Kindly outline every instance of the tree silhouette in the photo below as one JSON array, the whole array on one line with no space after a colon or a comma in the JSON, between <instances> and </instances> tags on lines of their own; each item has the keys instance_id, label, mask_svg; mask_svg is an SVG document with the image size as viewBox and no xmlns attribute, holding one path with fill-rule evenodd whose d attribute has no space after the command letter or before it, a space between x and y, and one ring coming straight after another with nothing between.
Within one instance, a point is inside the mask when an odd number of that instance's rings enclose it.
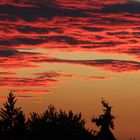
<instances>
[{"instance_id":1,"label":"tree silhouette","mask_svg":"<svg viewBox=\"0 0 140 140\"><path fill-rule=\"evenodd\" d=\"M111 113L111 111L112 107L110 106L109 105L106 101L102 99L101 104L102 102L103 108L103 114L96 118L97 117L94 117L92 118L92 122L96 124L98 128L99 126L100 128L100 130L97 134L97 140L116 140L111 131L111 129L114 129L114 118L115 118Z\"/></svg>"},{"instance_id":2,"label":"tree silhouette","mask_svg":"<svg viewBox=\"0 0 140 140\"><path fill-rule=\"evenodd\" d=\"M111 113L111 111L112 107L104 100L101 101L101 102L103 106L103 114L102 114L98 117L94 117L92 118L92 122L96 124L100 128L99 132L96 133L88 130L85 126L86 122L81 113L76 114L71 111L71 110L67 112L62 110L57 111L55 107L53 105L49 105L46 111L40 114L35 112L31 113L29 118L26 122L25 116L21 108L22 107L16 107L16 102L17 100L15 95L11 92L10 92L7 98L7 102L3 104L4 107L0 109L0 138L3 140L32 140L30 139L36 140L40 139L55 140L59 139L64 140L96 140L116 140L114 136L111 131L111 129L114 129L114 118L115 118Z\"/></svg>"},{"instance_id":3,"label":"tree silhouette","mask_svg":"<svg viewBox=\"0 0 140 140\"><path fill-rule=\"evenodd\" d=\"M21 108L22 107L16 107L15 105L17 100L15 95L11 92L10 92L7 98L7 102L3 104L4 106L4 108L1 108L0 113L0 114L2 125L1 132L2 130L3 134L7 135L8 132L10 138L16 136L23 134L25 132L26 126L25 117Z\"/></svg>"},{"instance_id":4,"label":"tree silhouette","mask_svg":"<svg viewBox=\"0 0 140 140\"><path fill-rule=\"evenodd\" d=\"M91 134L88 130L85 129L85 121L86 120L82 119L82 115L81 113L77 114L73 114L73 112L72 111L66 112L61 110L59 111L56 110L54 106L50 105L48 108L43 114L31 113L31 117L28 122L29 122L29 128L32 134L31 138L33 139L33 137L37 138L39 135L39 138L45 138L49 140L57 139L66 140L66 139L69 140L75 139L80 140L89 140L93 138Z\"/></svg>"}]
</instances>

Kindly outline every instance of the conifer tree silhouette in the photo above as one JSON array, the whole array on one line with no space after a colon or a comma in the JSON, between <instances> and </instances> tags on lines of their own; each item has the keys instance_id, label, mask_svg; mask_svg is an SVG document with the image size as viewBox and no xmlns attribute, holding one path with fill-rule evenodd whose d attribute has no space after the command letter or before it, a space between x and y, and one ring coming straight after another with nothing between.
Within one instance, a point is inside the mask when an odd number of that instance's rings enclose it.
<instances>
[{"instance_id":1,"label":"conifer tree silhouette","mask_svg":"<svg viewBox=\"0 0 140 140\"><path fill-rule=\"evenodd\" d=\"M111 113L112 106L109 106L109 105L106 101L102 99L101 104L102 102L103 108L103 114L96 118L97 117L93 117L92 120L92 122L96 124L98 128L99 126L100 128L100 130L97 134L97 140L116 140L116 139L113 134L112 135L111 129L114 129L114 118L115 118Z\"/></svg>"},{"instance_id":2,"label":"conifer tree silhouette","mask_svg":"<svg viewBox=\"0 0 140 140\"><path fill-rule=\"evenodd\" d=\"M0 114L1 119L2 123L2 126L1 131L5 133L5 135L9 134L9 139L13 137L21 136L25 131L26 127L25 117L21 108L22 107L16 107L15 105L17 100L15 95L11 92L10 92L7 98L7 99L6 103L2 104L5 106L2 108L1 107Z\"/></svg>"}]
</instances>

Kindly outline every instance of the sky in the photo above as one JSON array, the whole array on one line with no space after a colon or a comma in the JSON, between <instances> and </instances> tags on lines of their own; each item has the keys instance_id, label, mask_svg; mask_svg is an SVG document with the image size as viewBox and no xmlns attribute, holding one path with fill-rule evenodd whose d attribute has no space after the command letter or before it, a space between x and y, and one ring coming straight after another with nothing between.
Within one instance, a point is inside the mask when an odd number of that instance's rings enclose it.
<instances>
[{"instance_id":1,"label":"sky","mask_svg":"<svg viewBox=\"0 0 140 140\"><path fill-rule=\"evenodd\" d=\"M89 120L93 114L97 115L102 112L100 102L102 97L106 100L113 106L113 110L116 117L115 123L116 127L113 132L119 140L129 139L130 137L140 139L140 133L139 129L140 123L140 113L138 110L140 107L140 87L139 89L140 78L140 0L134 0L63 0L1 0L0 3L0 100L5 101L8 92L12 90L16 95L18 99L18 104L22 106L27 113L34 111L40 112L44 111L49 104L52 104L59 108L66 110L71 109L76 112L82 112L86 119ZM95 129L95 126L89 122L87 122L87 127Z\"/></svg>"}]
</instances>

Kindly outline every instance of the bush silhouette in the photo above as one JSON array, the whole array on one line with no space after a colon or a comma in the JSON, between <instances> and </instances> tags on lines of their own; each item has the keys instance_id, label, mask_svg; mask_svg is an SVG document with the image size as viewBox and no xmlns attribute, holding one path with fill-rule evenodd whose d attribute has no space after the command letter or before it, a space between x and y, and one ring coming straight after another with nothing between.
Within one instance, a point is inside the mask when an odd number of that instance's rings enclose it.
<instances>
[{"instance_id":1,"label":"bush silhouette","mask_svg":"<svg viewBox=\"0 0 140 140\"><path fill-rule=\"evenodd\" d=\"M116 139L112 133L110 129L114 129L114 121L113 121L115 117L111 114L111 111L112 107L110 106L109 105L106 101L102 99L101 104L102 102L103 108L103 114L96 118L97 117L93 117L92 120L93 124L94 122L99 128L100 126L100 130L97 134L97 140L116 140Z\"/></svg>"}]
</instances>

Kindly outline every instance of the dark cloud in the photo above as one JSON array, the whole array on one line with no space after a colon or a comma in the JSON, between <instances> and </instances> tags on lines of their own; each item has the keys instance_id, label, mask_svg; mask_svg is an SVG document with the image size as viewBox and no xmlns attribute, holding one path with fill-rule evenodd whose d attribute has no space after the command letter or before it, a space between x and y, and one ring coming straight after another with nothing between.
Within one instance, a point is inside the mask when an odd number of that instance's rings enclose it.
<instances>
[{"instance_id":1,"label":"dark cloud","mask_svg":"<svg viewBox=\"0 0 140 140\"><path fill-rule=\"evenodd\" d=\"M18 19L18 17L14 15L10 15L7 13L4 14L0 12L0 21L2 21L3 23L3 21L16 22Z\"/></svg>"},{"instance_id":2,"label":"dark cloud","mask_svg":"<svg viewBox=\"0 0 140 140\"><path fill-rule=\"evenodd\" d=\"M91 43L90 41L80 40L75 38L71 36L51 36L48 40L56 42L54 41L59 42L61 42L66 43L72 45L82 44L86 44Z\"/></svg>"},{"instance_id":3,"label":"dark cloud","mask_svg":"<svg viewBox=\"0 0 140 140\"><path fill-rule=\"evenodd\" d=\"M0 85L1 86L6 86L21 87L39 87L37 86L44 87L49 87L51 82L57 82L57 80L52 78L24 78L8 77L0 77L1 82Z\"/></svg>"},{"instance_id":4,"label":"dark cloud","mask_svg":"<svg viewBox=\"0 0 140 140\"><path fill-rule=\"evenodd\" d=\"M92 43L96 46L101 47L111 47L119 45L126 44L125 42L115 41L108 41L104 42L98 42Z\"/></svg>"},{"instance_id":5,"label":"dark cloud","mask_svg":"<svg viewBox=\"0 0 140 140\"><path fill-rule=\"evenodd\" d=\"M98 42L94 42L90 43L93 45L87 45L81 46L81 48L90 49L104 48L108 47L107 48L109 53L109 47L116 47L114 46L118 47L116 46L125 44L129 43L127 42L113 41L106 41L100 42L102 41Z\"/></svg>"},{"instance_id":6,"label":"dark cloud","mask_svg":"<svg viewBox=\"0 0 140 140\"><path fill-rule=\"evenodd\" d=\"M138 42L138 41L134 39L130 39L128 42L128 43L133 44L139 43Z\"/></svg>"},{"instance_id":7,"label":"dark cloud","mask_svg":"<svg viewBox=\"0 0 140 140\"><path fill-rule=\"evenodd\" d=\"M8 50L0 50L0 57L9 57L15 55L17 55L18 51L14 50L6 49Z\"/></svg>"},{"instance_id":8,"label":"dark cloud","mask_svg":"<svg viewBox=\"0 0 140 140\"><path fill-rule=\"evenodd\" d=\"M0 67L6 69L19 69L25 67L36 67L36 65L35 64L31 64L30 60L42 58L44 58L44 56L42 54L34 52L21 51L14 49L16 50L8 48L6 50L2 49L1 51L0 49Z\"/></svg>"},{"instance_id":9,"label":"dark cloud","mask_svg":"<svg viewBox=\"0 0 140 140\"><path fill-rule=\"evenodd\" d=\"M116 16L118 16L118 17L113 17L114 16L106 17L106 18L102 18L102 21L104 21L106 23L111 25L122 25L122 24L125 24L128 25L128 24L132 24L134 22L130 20L123 17L120 17L117 14ZM115 16L115 15L114 15Z\"/></svg>"},{"instance_id":10,"label":"dark cloud","mask_svg":"<svg viewBox=\"0 0 140 140\"><path fill-rule=\"evenodd\" d=\"M87 45L81 46L81 48L92 49L103 48L106 47L104 48L108 47L106 48L110 47L114 47L120 45L127 44L127 42L111 41L103 42L99 41L101 42L93 42L92 45Z\"/></svg>"},{"instance_id":11,"label":"dark cloud","mask_svg":"<svg viewBox=\"0 0 140 140\"><path fill-rule=\"evenodd\" d=\"M133 37L138 38L140 38L140 32L132 32Z\"/></svg>"},{"instance_id":12,"label":"dark cloud","mask_svg":"<svg viewBox=\"0 0 140 140\"><path fill-rule=\"evenodd\" d=\"M100 32L105 30L105 28L97 27L82 27L80 28L91 32Z\"/></svg>"},{"instance_id":13,"label":"dark cloud","mask_svg":"<svg viewBox=\"0 0 140 140\"><path fill-rule=\"evenodd\" d=\"M62 72L57 72L53 71L51 72L37 73L33 74L39 77L40 78L53 78L51 79L55 78L56 80L56 78L65 77L69 77L67 78L73 77L73 74L70 74Z\"/></svg>"},{"instance_id":14,"label":"dark cloud","mask_svg":"<svg viewBox=\"0 0 140 140\"><path fill-rule=\"evenodd\" d=\"M13 38L0 38L0 45L5 46L12 46L24 44L29 45L35 45L40 44L45 42L47 41L43 38L37 37L32 38L22 37L15 37Z\"/></svg>"},{"instance_id":15,"label":"dark cloud","mask_svg":"<svg viewBox=\"0 0 140 140\"><path fill-rule=\"evenodd\" d=\"M140 3L139 2L129 1L129 2L122 4L108 5L105 6L101 11L104 13L122 13L120 12L126 13L130 13L134 14L137 13L135 14L140 13Z\"/></svg>"},{"instance_id":16,"label":"dark cloud","mask_svg":"<svg viewBox=\"0 0 140 140\"><path fill-rule=\"evenodd\" d=\"M109 36L116 36L117 38L119 38L119 39L130 39L131 41L128 41L126 43L130 44L129 43L137 43L135 39L131 39L133 37L131 36L131 32L128 32L128 31L106 32L107 35L109 35ZM132 41L133 40L133 41ZM135 40L135 41L134 41Z\"/></svg>"},{"instance_id":17,"label":"dark cloud","mask_svg":"<svg viewBox=\"0 0 140 140\"><path fill-rule=\"evenodd\" d=\"M140 64L139 62L131 61L115 60L96 60L94 61L90 61L80 62L80 64L84 64L86 65L98 67L103 69L109 71L116 73L130 72L133 71L140 71Z\"/></svg>"},{"instance_id":18,"label":"dark cloud","mask_svg":"<svg viewBox=\"0 0 140 140\"><path fill-rule=\"evenodd\" d=\"M59 43L65 43L70 45L85 44L91 43L92 42L77 39L71 36L62 35L61 37L61 35L59 36L55 35L57 36L36 36L28 37L24 37L20 36L22 37L6 38L0 38L0 45L7 46L23 45L36 45L44 43L54 42Z\"/></svg>"},{"instance_id":19,"label":"dark cloud","mask_svg":"<svg viewBox=\"0 0 140 140\"><path fill-rule=\"evenodd\" d=\"M138 58L140 55L140 47L134 47L136 48L132 47L134 48L129 48L126 52L126 53L133 54L135 54Z\"/></svg>"},{"instance_id":20,"label":"dark cloud","mask_svg":"<svg viewBox=\"0 0 140 140\"><path fill-rule=\"evenodd\" d=\"M129 35L130 33L131 32L124 31L121 31L117 32L105 32L109 35L117 35L115 36L120 35Z\"/></svg>"},{"instance_id":21,"label":"dark cloud","mask_svg":"<svg viewBox=\"0 0 140 140\"><path fill-rule=\"evenodd\" d=\"M38 62L36 63L40 62L53 63L61 63L76 64L80 65L89 66L94 68L94 67L102 69L116 73L131 72L136 71L140 71L140 62L135 61L131 61L117 60L106 59L92 60L72 60L56 59L44 59L40 60L33 60L33 62Z\"/></svg>"},{"instance_id":22,"label":"dark cloud","mask_svg":"<svg viewBox=\"0 0 140 140\"><path fill-rule=\"evenodd\" d=\"M96 40L100 40L104 39L104 37L100 35L96 35L95 38Z\"/></svg>"},{"instance_id":23,"label":"dark cloud","mask_svg":"<svg viewBox=\"0 0 140 140\"><path fill-rule=\"evenodd\" d=\"M0 13L3 14L8 14L8 17L12 17L11 16L18 18L24 19L26 21L30 21L30 22L38 18L51 18L55 16L66 17L64 16L78 17L82 17L86 15L82 12L82 11L74 9L75 10L69 9L62 9L58 7L53 7L48 5L40 4L37 5L32 7L21 7L9 4L4 4L6 5L0 5Z\"/></svg>"},{"instance_id":24,"label":"dark cloud","mask_svg":"<svg viewBox=\"0 0 140 140\"><path fill-rule=\"evenodd\" d=\"M51 27L53 28L42 27L28 26L30 25L26 26L28 25L22 25L8 24L1 24L0 27L0 29L6 33L8 32L9 33L15 33L13 32L18 31L20 33L29 34L33 33L32 34L36 33L37 34L47 34L51 32L62 33L63 33L63 30L59 28Z\"/></svg>"},{"instance_id":25,"label":"dark cloud","mask_svg":"<svg viewBox=\"0 0 140 140\"><path fill-rule=\"evenodd\" d=\"M8 49L4 50L5 49L1 50L0 51L0 57L15 57L25 55L32 55L39 54L39 53L25 52L21 52L17 50L12 49Z\"/></svg>"}]
</instances>

